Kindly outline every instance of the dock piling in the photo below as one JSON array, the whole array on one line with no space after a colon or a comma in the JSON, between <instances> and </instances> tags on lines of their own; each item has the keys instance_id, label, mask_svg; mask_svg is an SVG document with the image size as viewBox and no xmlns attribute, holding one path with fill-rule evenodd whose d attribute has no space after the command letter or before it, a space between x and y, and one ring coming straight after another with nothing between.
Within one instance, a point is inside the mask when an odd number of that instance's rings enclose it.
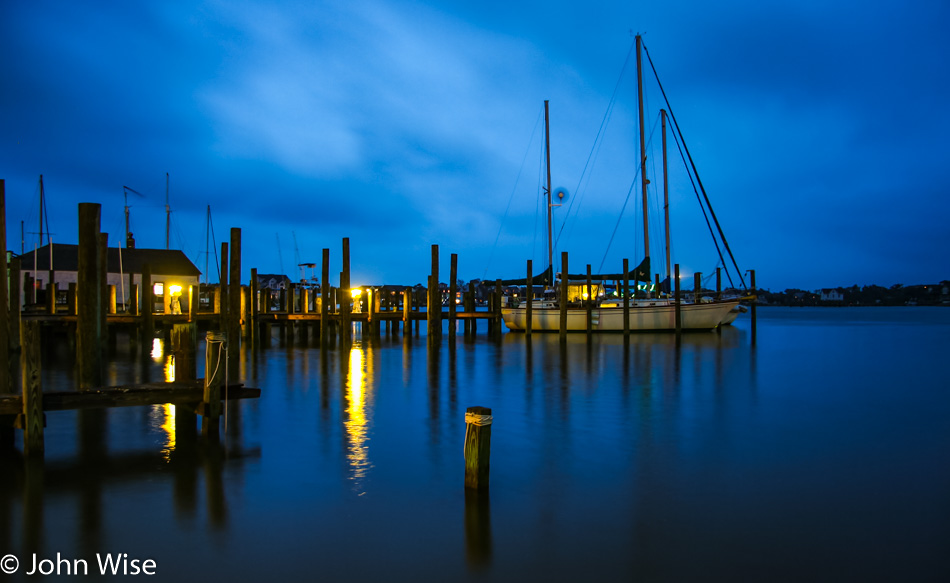
<instances>
[{"instance_id":1,"label":"dock piling","mask_svg":"<svg viewBox=\"0 0 950 583\"><path fill-rule=\"evenodd\" d=\"M466 430L464 446L465 468L465 487L473 489L487 489L489 485L491 428L493 420L491 408L478 406L467 408L465 416Z\"/></svg>"}]
</instances>

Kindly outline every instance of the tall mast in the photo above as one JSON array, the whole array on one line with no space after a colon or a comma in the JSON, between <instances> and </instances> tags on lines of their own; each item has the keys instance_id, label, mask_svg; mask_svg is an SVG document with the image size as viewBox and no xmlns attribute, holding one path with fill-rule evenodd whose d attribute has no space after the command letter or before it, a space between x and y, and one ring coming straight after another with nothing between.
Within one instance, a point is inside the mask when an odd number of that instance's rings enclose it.
<instances>
[{"instance_id":1,"label":"tall mast","mask_svg":"<svg viewBox=\"0 0 950 583\"><path fill-rule=\"evenodd\" d=\"M549 271L551 275L551 285L554 285L553 276L554 272L553 265L553 257L552 194L550 160L549 110L549 101L545 99L544 103L545 125L545 144L546 164L547 184L546 188L547 210L548 246ZM528 282L529 287L532 282ZM567 273L562 276L566 277Z\"/></svg>"},{"instance_id":2,"label":"tall mast","mask_svg":"<svg viewBox=\"0 0 950 583\"><path fill-rule=\"evenodd\" d=\"M44 193L43 176L39 175L39 194L40 198L39 209L39 243L38 247L42 247L43 243L44 235L43 218L45 202L44 199Z\"/></svg>"},{"instance_id":3,"label":"tall mast","mask_svg":"<svg viewBox=\"0 0 950 583\"><path fill-rule=\"evenodd\" d=\"M166 250L170 249L170 216L169 193L169 175L170 174L166 173L166 238Z\"/></svg>"},{"instance_id":4,"label":"tall mast","mask_svg":"<svg viewBox=\"0 0 950 583\"><path fill-rule=\"evenodd\" d=\"M671 273L670 227L669 216L669 195L667 165L667 137L666 133L667 121L667 113L665 109L661 109L662 151L663 182L664 190L664 203L665 237L666 271L667 280L670 281Z\"/></svg>"},{"instance_id":5,"label":"tall mast","mask_svg":"<svg viewBox=\"0 0 950 583\"><path fill-rule=\"evenodd\" d=\"M640 34L636 35L636 52L637 74L639 128L640 150L640 170L642 190L642 195L644 246L645 260L649 263L650 253L647 208L648 210L647 187L648 181L645 174L646 168L646 159L645 136L643 102L642 71L641 48L642 42ZM649 272L646 276L650 277Z\"/></svg>"},{"instance_id":6,"label":"tall mast","mask_svg":"<svg viewBox=\"0 0 950 583\"><path fill-rule=\"evenodd\" d=\"M209 264L209 234L211 222L211 216L210 205L207 205L206 235L206 248L205 253L206 257L205 272L205 284L208 284Z\"/></svg>"},{"instance_id":7,"label":"tall mast","mask_svg":"<svg viewBox=\"0 0 950 583\"><path fill-rule=\"evenodd\" d=\"M129 209L127 197L128 193L127 187L123 187L123 191L125 206L124 205L125 225L125 234L124 243L126 248L128 248L129 238L129 231L130 227L129 220Z\"/></svg>"}]
</instances>

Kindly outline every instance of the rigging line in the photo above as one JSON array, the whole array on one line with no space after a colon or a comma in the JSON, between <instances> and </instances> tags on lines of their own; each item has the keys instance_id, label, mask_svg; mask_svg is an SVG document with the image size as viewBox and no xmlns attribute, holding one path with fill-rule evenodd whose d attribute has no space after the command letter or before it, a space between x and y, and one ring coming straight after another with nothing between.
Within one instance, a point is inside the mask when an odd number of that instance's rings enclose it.
<instances>
[{"instance_id":1,"label":"rigging line","mask_svg":"<svg viewBox=\"0 0 950 583\"><path fill-rule=\"evenodd\" d=\"M688 166L686 166L687 175L689 178L698 202L711 237L716 248L721 263L725 266L724 258L719 243L709 219L705 205L703 205L693 175ZM682 162L686 165L686 161L683 150L676 132L672 132L673 139L677 146ZM731 284L733 283L728 269L726 269L726 274Z\"/></svg>"},{"instance_id":2,"label":"rigging line","mask_svg":"<svg viewBox=\"0 0 950 583\"><path fill-rule=\"evenodd\" d=\"M488 258L483 275L483 279L487 276L487 272L490 267L493 255L497 246L506 219L507 219L509 211L523 171L525 167L526 161L543 115L543 108L540 114L533 129L527 146L513 187L501 222L494 242Z\"/></svg>"},{"instance_id":3,"label":"rigging line","mask_svg":"<svg viewBox=\"0 0 950 583\"><path fill-rule=\"evenodd\" d=\"M221 279L220 260L219 260L216 240L213 229L213 221L211 221L211 213L209 207L208 211L209 225L211 233L212 242L212 246L214 250L215 261L215 265L218 273L218 280L220 285Z\"/></svg>"},{"instance_id":4,"label":"rigging line","mask_svg":"<svg viewBox=\"0 0 950 583\"><path fill-rule=\"evenodd\" d=\"M712 216L724 245L732 261L743 288L748 289L746 285L740 269L730 248L703 186L694 162L683 139L683 147L695 174L697 182ZM647 49L645 43L642 43L644 51L652 69L659 88L669 111L670 117L676 130L682 138L682 133L677 122L670 103L659 79L658 74Z\"/></svg>"},{"instance_id":5,"label":"rigging line","mask_svg":"<svg viewBox=\"0 0 950 583\"><path fill-rule=\"evenodd\" d=\"M575 189L575 196L571 198L567 211L565 215L570 216L575 200L578 202L578 213L580 208L581 188L585 177L588 173L588 169L592 164L592 160L595 159L603 142L605 129L611 116L621 84L632 54L636 45L635 40L631 45L626 56L616 83L612 93L590 152ZM567 221L565 220L561 227L555 240L557 242L560 238ZM588 185L590 179L588 175Z\"/></svg>"}]
</instances>

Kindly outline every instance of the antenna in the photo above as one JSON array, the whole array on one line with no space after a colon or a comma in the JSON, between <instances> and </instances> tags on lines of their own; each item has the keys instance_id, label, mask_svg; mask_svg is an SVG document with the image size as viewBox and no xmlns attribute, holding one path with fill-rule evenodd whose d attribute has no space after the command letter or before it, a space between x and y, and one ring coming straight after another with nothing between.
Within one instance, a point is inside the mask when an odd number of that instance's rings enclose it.
<instances>
[{"instance_id":1,"label":"antenna","mask_svg":"<svg viewBox=\"0 0 950 583\"><path fill-rule=\"evenodd\" d=\"M130 216L128 200L128 193L130 192L142 198L146 197L139 192L127 186L123 185L123 193L125 204L124 208L125 220L125 242L126 248L129 248L130 236L130 222L129 218Z\"/></svg>"}]
</instances>

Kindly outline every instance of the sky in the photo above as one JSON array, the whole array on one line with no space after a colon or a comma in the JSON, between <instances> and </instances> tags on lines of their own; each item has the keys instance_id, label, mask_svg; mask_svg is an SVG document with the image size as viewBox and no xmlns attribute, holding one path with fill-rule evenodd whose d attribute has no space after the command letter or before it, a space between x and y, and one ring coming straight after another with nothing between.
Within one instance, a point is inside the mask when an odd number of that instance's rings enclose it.
<instances>
[{"instance_id":1,"label":"sky","mask_svg":"<svg viewBox=\"0 0 950 583\"><path fill-rule=\"evenodd\" d=\"M639 181L636 70L631 49L639 32L741 273L754 268L759 288L773 289L933 283L950 278L950 167L944 140L950 131L949 5L946 1L893 2L761 1L576 2L332 1L83 2L6 0L0 8L0 176L6 187L7 248L17 253L38 244L39 176L43 176L52 241L75 244L79 202L101 203L101 229L114 247L124 241L124 185L140 193L126 195L137 247L165 248L166 186L172 224L170 240L216 283L219 246L233 226L242 229L242 269L300 277L299 263L320 263L323 248L331 249L331 283L338 283L343 237L350 239L353 284L413 284L427 281L433 244L440 245L440 280L448 281L449 254L457 253L460 280L522 277L529 258L537 274L546 264L542 103L549 99L552 185L568 196L553 211L556 253L569 252L570 272L618 272L625 257L635 266L644 254ZM671 133L668 134L671 257L691 283L693 273L712 274L721 263ZM644 89L651 252L654 272L665 272L659 109L665 105L644 54Z\"/></svg>"}]
</instances>

